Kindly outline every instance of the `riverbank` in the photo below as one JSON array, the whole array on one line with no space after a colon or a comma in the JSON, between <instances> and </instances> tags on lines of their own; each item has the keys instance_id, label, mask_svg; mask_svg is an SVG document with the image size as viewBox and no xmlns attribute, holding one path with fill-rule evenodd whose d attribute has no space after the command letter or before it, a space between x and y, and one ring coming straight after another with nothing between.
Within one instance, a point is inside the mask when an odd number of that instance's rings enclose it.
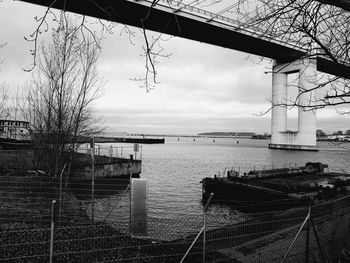
<instances>
[{"instance_id":1,"label":"riverbank","mask_svg":"<svg viewBox=\"0 0 350 263\"><path fill-rule=\"evenodd\" d=\"M54 255L54 262L103 262L107 261L138 262L179 262L189 246L188 242L167 242L157 241L150 238L144 238L133 237L129 234L123 234L106 221L98 220L98 214L94 223L84 209L82 203L86 201L79 198L66 187L60 192L59 183L56 178L49 178L45 176L37 176L27 173L19 173L8 171L2 171L0 175L0 232L1 236L0 245L1 262L49 262L50 241L53 233ZM195 248L189 256L187 262L201 262L201 248ZM214 251L207 254L208 262L221 258L228 258ZM52 200L56 200L55 211L52 215ZM120 209L114 212L120 214ZM54 227L51 233L50 227Z\"/></svg>"},{"instance_id":2,"label":"riverbank","mask_svg":"<svg viewBox=\"0 0 350 263\"><path fill-rule=\"evenodd\" d=\"M59 188L55 179L23 174L6 173L0 176L0 196L2 208L8 209L6 213L0 213L0 233L2 237L0 241L0 252L5 262L47 262L50 254L50 241L53 236L53 253L55 262L144 262L165 263L179 262L195 239L203 224L201 217L183 220L163 220L152 227L152 219L148 223L149 230L156 227L158 236L164 235L169 241L161 241L152 237L153 232L148 231L144 237L133 236L128 232L118 230L119 223L106 215L96 213L94 223L88 210L82 209L81 202L89 202L89 200L78 198L66 188L62 190L62 209L58 200L54 217L53 233L51 231L51 199L60 200ZM238 222L210 213L207 216L206 247L206 262L279 262L307 216L307 208L296 208L284 211L273 211L251 215L246 215L246 219ZM326 255L330 262L349 262L339 259L339 255L349 252L344 245L349 244L348 225L350 213L348 198L344 198L312 209L311 215L317 232L308 231L306 225L302 228L302 232L294 246L288 262L304 262L307 244L312 252L309 256L311 262L320 262L322 250ZM202 262L203 236L201 234L184 262ZM121 203L119 199L108 206L114 217L122 217L122 213L128 213L130 210L122 210L121 205L128 208L128 203ZM188 233L181 238L172 239L172 235L176 236L184 231ZM323 245L320 250L316 241L316 232ZM119 195L129 201L130 195ZM188 228L190 224L197 225L192 230ZM104 203L103 198L95 196ZM308 242L307 233L311 233ZM14 217L8 218L9 213Z\"/></svg>"}]
</instances>

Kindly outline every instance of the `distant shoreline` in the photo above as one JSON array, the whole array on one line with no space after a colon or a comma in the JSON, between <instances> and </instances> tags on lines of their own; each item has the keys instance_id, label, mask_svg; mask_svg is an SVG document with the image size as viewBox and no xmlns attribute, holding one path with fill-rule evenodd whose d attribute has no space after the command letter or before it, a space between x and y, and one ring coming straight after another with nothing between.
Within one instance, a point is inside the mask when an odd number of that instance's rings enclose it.
<instances>
[{"instance_id":1,"label":"distant shoreline","mask_svg":"<svg viewBox=\"0 0 350 263\"><path fill-rule=\"evenodd\" d=\"M256 135L256 133L252 132L208 132L204 133L200 133L197 135L204 136L221 136L230 137L234 136L245 137L251 137Z\"/></svg>"},{"instance_id":2,"label":"distant shoreline","mask_svg":"<svg viewBox=\"0 0 350 263\"><path fill-rule=\"evenodd\" d=\"M201 138L250 138L253 136L257 135L256 133L246 132L239 132L217 133L213 132L215 133L208 133L188 134L140 134L132 133L124 135L124 137L150 137L154 138L161 137L161 138L168 137L180 137Z\"/></svg>"}]
</instances>

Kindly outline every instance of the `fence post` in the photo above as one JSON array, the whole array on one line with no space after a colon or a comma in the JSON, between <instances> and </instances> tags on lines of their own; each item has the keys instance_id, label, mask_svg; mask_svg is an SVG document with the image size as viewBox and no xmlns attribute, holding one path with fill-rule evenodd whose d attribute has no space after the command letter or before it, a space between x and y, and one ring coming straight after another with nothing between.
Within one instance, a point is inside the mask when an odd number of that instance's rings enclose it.
<instances>
[{"instance_id":1,"label":"fence post","mask_svg":"<svg viewBox=\"0 0 350 263\"><path fill-rule=\"evenodd\" d=\"M203 210L203 255L202 262L205 263L206 257L206 231L207 221L206 223L207 216L206 216L209 205L214 194L212 193L211 193L207 202Z\"/></svg>"},{"instance_id":2,"label":"fence post","mask_svg":"<svg viewBox=\"0 0 350 263\"><path fill-rule=\"evenodd\" d=\"M54 238L55 220L55 216L56 200L52 200L51 213L51 225L50 242L50 249L49 262L52 263L53 263L54 244Z\"/></svg>"},{"instance_id":3,"label":"fence post","mask_svg":"<svg viewBox=\"0 0 350 263\"><path fill-rule=\"evenodd\" d=\"M299 236L302 230L306 224L310 219L310 207L309 207L307 216L306 217L304 220L297 233L289 247L282 260L281 263L284 263L287 258L289 254L289 253L294 245L295 242Z\"/></svg>"},{"instance_id":4,"label":"fence post","mask_svg":"<svg viewBox=\"0 0 350 263\"><path fill-rule=\"evenodd\" d=\"M198 239L199 237L202 233L203 231L203 261L205 261L205 245L204 245L206 240L205 239L205 229L206 225L204 223L201 229L188 249L185 254L182 258L180 262L181 263L183 263L185 259L194 245ZM212 193L211 193L209 198L204 208L205 213L206 211L207 210L211 200L214 194Z\"/></svg>"},{"instance_id":5,"label":"fence post","mask_svg":"<svg viewBox=\"0 0 350 263\"><path fill-rule=\"evenodd\" d=\"M185 259L196 242L199 237L202 233L204 229L204 227L202 227L200 231L197 235L187 251L186 252L184 256L182 258L180 262L181 263L183 263Z\"/></svg>"},{"instance_id":6,"label":"fence post","mask_svg":"<svg viewBox=\"0 0 350 263\"><path fill-rule=\"evenodd\" d=\"M322 259L322 262L325 263L326 263L325 255L324 255L322 246L318 236L318 234L312 218L310 218L311 225L313 229L314 234L316 239L317 244L319 248Z\"/></svg>"},{"instance_id":7,"label":"fence post","mask_svg":"<svg viewBox=\"0 0 350 263\"><path fill-rule=\"evenodd\" d=\"M102 222L102 223L106 223L105 222L109 216L110 216L113 211L121 201L122 197L126 195L126 194L129 190L131 186L131 181L130 183L121 195L121 198L119 199L108 213ZM131 213L129 213L129 222L131 221L130 216ZM129 199L129 200L131 204L130 198L131 200L131 196ZM131 234L131 229L130 232ZM131 223L130 224L131 226Z\"/></svg>"},{"instance_id":8,"label":"fence post","mask_svg":"<svg viewBox=\"0 0 350 263\"><path fill-rule=\"evenodd\" d=\"M92 208L91 212L92 222L94 222L94 191L95 185L94 187L95 181L95 142L94 138L92 138L91 143L91 159L92 163L91 176L91 194Z\"/></svg>"},{"instance_id":9,"label":"fence post","mask_svg":"<svg viewBox=\"0 0 350 263\"><path fill-rule=\"evenodd\" d=\"M61 223L61 219L62 207L62 190L63 180L62 176L63 178L63 173L66 167L66 163L65 163L62 170L60 174L60 180L59 184L60 182L59 199L59 224Z\"/></svg>"},{"instance_id":10,"label":"fence post","mask_svg":"<svg viewBox=\"0 0 350 263\"><path fill-rule=\"evenodd\" d=\"M112 145L110 145L109 152L109 160L111 164L111 159L113 156L113 149Z\"/></svg>"},{"instance_id":11,"label":"fence post","mask_svg":"<svg viewBox=\"0 0 350 263\"><path fill-rule=\"evenodd\" d=\"M311 210L310 199L309 202L309 209L310 217L308 221L307 220L306 242L306 248L305 259L305 263L308 263L309 261L309 248L310 232L310 226L311 222L310 224L311 214Z\"/></svg>"}]
</instances>

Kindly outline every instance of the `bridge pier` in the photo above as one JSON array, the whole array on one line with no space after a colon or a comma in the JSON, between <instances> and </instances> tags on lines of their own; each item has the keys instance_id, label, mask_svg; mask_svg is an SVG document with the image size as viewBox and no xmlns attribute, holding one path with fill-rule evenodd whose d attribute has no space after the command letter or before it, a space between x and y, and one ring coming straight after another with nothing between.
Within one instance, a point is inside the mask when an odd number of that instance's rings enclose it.
<instances>
[{"instance_id":1,"label":"bridge pier","mask_svg":"<svg viewBox=\"0 0 350 263\"><path fill-rule=\"evenodd\" d=\"M308 90L314 87L317 80L317 74L316 61L311 59L306 59L288 63L280 64L274 60L272 79L272 104L275 105L272 110L271 127L271 142L268 148L275 149L302 150L314 151L318 150L316 143L316 110L304 111L301 106L298 109L298 127L297 131L291 131L287 130L287 107L283 106L275 106L287 103L288 95L287 79L288 74L297 73L299 74L298 80L299 94L301 89L305 89ZM307 105L311 99L315 97L315 92L311 91L306 94L301 94L297 102L302 105Z\"/></svg>"}]
</instances>

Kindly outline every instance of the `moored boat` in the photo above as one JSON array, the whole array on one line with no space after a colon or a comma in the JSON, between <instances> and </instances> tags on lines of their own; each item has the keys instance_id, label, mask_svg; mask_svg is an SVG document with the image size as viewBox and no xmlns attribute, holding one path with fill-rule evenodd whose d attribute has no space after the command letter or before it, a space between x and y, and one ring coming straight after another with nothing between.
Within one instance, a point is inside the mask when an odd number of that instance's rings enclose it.
<instances>
[{"instance_id":1,"label":"moored boat","mask_svg":"<svg viewBox=\"0 0 350 263\"><path fill-rule=\"evenodd\" d=\"M303 166L291 168L285 168L262 170L255 170L242 174L236 171L231 170L227 172L225 177L217 177L216 175L212 178L207 177L202 180L202 192L204 202L209 196L213 192L216 200L228 201L240 210L258 211L282 209L314 203L320 203L326 200L345 195L350 194L350 174L330 172L328 170L328 165L317 162L308 162Z\"/></svg>"}]
</instances>

